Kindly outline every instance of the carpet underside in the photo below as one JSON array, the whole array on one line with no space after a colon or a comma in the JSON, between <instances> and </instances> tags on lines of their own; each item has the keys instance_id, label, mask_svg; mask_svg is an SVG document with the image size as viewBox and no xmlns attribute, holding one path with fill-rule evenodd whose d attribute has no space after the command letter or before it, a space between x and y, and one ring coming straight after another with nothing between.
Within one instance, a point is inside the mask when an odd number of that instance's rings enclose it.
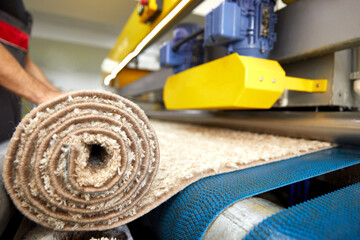
<instances>
[{"instance_id":1,"label":"carpet underside","mask_svg":"<svg viewBox=\"0 0 360 240\"><path fill-rule=\"evenodd\" d=\"M71 93L40 106L27 115L17 129L10 144L4 169L4 177L6 188L18 208L31 219L49 228L66 231L101 230L117 227L135 219L150 211L190 184L204 177L236 170L280 160L330 147L329 143L230 130L164 122L152 120L150 125L144 113L134 104L118 96L103 92L86 91ZM94 148L106 151L97 151L95 155L102 162L92 161ZM157 142L153 127L158 138L161 155L160 163Z\"/></svg>"}]
</instances>

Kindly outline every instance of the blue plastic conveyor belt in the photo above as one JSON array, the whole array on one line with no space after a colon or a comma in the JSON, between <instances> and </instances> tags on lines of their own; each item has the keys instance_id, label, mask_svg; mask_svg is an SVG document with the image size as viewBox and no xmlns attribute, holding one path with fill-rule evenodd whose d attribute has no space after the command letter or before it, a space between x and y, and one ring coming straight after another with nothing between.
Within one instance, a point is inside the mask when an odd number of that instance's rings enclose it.
<instances>
[{"instance_id":1,"label":"blue plastic conveyor belt","mask_svg":"<svg viewBox=\"0 0 360 240\"><path fill-rule=\"evenodd\" d=\"M211 223L225 208L242 199L297 182L350 166L360 163L360 148L346 147L336 147L277 162L228 173L213 176L202 179L194 183L167 201L149 215L153 219L154 227L158 235L162 239L201 239Z\"/></svg>"},{"instance_id":2,"label":"blue plastic conveyor belt","mask_svg":"<svg viewBox=\"0 0 360 240\"><path fill-rule=\"evenodd\" d=\"M255 227L246 237L245 240L272 239L360 239L360 183L358 183L347 187L306 202L282 211L266 219Z\"/></svg>"}]
</instances>

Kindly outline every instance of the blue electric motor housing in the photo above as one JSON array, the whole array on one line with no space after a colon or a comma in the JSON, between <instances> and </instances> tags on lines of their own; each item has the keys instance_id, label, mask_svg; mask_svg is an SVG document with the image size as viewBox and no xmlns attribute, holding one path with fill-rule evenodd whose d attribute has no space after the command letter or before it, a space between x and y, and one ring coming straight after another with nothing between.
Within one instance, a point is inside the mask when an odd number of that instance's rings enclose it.
<instances>
[{"instance_id":1,"label":"blue electric motor housing","mask_svg":"<svg viewBox=\"0 0 360 240\"><path fill-rule=\"evenodd\" d=\"M160 61L161 67L173 67L173 72L176 73L180 72L203 63L204 57L203 38L199 39L197 35L188 39L186 39L190 36L202 30L202 27L197 24L186 23L180 25L174 30L173 35L173 41L168 41L163 44L160 49Z\"/></svg>"},{"instance_id":2,"label":"blue electric motor housing","mask_svg":"<svg viewBox=\"0 0 360 240\"><path fill-rule=\"evenodd\" d=\"M242 55L263 58L268 58L269 53L276 39L276 35L274 28L277 18L276 14L274 12L274 6L275 4L273 0L227 0L219 5L219 6L206 15L205 22L205 27L204 40L206 46L223 46L227 48L227 54L236 53Z\"/></svg>"}]
</instances>

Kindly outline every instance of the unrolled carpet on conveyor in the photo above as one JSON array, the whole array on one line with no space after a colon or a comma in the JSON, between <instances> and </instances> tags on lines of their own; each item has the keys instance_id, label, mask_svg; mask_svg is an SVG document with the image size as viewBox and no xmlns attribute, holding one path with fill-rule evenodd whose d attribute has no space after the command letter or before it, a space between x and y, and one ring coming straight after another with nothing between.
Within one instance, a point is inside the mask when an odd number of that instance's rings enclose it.
<instances>
[{"instance_id":1,"label":"unrolled carpet on conveyor","mask_svg":"<svg viewBox=\"0 0 360 240\"><path fill-rule=\"evenodd\" d=\"M122 225L139 217L153 209L190 184L204 177L245 168L287 158L330 147L329 143L222 129L154 121L150 124L142 110L128 100L113 94L94 91L83 91L70 93L38 107L26 116L17 128L8 149L4 170L4 177L6 188L17 207L29 218L49 228L66 231L100 230L107 229ZM162 157L159 163L159 145Z\"/></svg>"}]
</instances>

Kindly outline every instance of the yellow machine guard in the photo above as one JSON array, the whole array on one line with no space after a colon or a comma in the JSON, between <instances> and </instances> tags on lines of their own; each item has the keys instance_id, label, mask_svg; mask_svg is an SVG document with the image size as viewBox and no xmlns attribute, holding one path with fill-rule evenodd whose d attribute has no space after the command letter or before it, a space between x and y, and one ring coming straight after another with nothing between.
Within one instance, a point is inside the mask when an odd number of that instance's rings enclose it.
<instances>
[{"instance_id":1,"label":"yellow machine guard","mask_svg":"<svg viewBox=\"0 0 360 240\"><path fill-rule=\"evenodd\" d=\"M165 17L179 4L185 0L165 0L163 1L161 13L156 18L153 22L149 23L146 22L146 19L156 11L159 7L154 0L150 0L149 4L144 13L140 17L138 10L140 3L138 5L134 10L131 15L119 36L115 44L109 53L106 59L108 59L117 64L123 61L129 54L133 52L136 48L147 36L150 32L156 28ZM185 6L176 16L184 11L194 5L194 2L201 2L198 0L187 0ZM118 81L120 86L126 85L137 80L136 78L131 81L124 80L118 76ZM113 69L107 70L102 70L103 79L110 74ZM174 15L168 24L169 24L175 19ZM111 85L114 86L113 82Z\"/></svg>"},{"instance_id":2,"label":"yellow machine guard","mask_svg":"<svg viewBox=\"0 0 360 240\"><path fill-rule=\"evenodd\" d=\"M278 61L242 56L235 53L224 57L198 66L174 75L168 78L164 88L164 102L167 109L270 109L286 89L298 91L315 92L326 92L327 80L322 79L318 80L313 80L290 77L286 76L285 72Z\"/></svg>"}]
</instances>

